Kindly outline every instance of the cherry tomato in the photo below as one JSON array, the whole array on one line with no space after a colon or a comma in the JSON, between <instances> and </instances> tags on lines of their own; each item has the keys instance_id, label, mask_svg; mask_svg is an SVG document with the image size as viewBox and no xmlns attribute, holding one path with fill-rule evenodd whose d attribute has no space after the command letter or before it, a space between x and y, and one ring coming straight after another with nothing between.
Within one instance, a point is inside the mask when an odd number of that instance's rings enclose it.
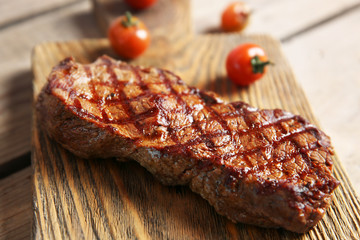
<instances>
[{"instance_id":1,"label":"cherry tomato","mask_svg":"<svg viewBox=\"0 0 360 240\"><path fill-rule=\"evenodd\" d=\"M125 0L127 4L131 6L133 8L138 10L145 9L150 7L158 1L156 0Z\"/></svg>"},{"instance_id":2,"label":"cherry tomato","mask_svg":"<svg viewBox=\"0 0 360 240\"><path fill-rule=\"evenodd\" d=\"M116 53L122 57L130 59L137 57L143 53L148 47L150 43L150 35L144 23L137 18L132 16L128 11L125 16L122 16L114 20L114 21L109 28L108 33L108 37L110 41L112 47Z\"/></svg>"},{"instance_id":3,"label":"cherry tomato","mask_svg":"<svg viewBox=\"0 0 360 240\"><path fill-rule=\"evenodd\" d=\"M228 77L235 83L242 86L246 86L254 82L263 76L266 72L267 66L270 62L264 50L259 46L255 44L251 43L245 43L234 48L228 55L226 61L226 68Z\"/></svg>"},{"instance_id":4,"label":"cherry tomato","mask_svg":"<svg viewBox=\"0 0 360 240\"><path fill-rule=\"evenodd\" d=\"M233 3L232 3L223 11L221 21L221 27L224 31L228 32L233 31L240 31L244 29L247 25L249 21L250 13L251 12L249 6L242 2L235 2Z\"/></svg>"}]
</instances>

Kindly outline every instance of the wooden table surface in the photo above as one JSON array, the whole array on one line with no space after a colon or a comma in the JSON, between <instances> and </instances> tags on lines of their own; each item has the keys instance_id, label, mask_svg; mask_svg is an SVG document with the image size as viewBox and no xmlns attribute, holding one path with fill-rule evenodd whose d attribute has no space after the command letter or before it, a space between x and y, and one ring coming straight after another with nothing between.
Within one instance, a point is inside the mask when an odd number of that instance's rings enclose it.
<instances>
[{"instance_id":1,"label":"wooden table surface","mask_svg":"<svg viewBox=\"0 0 360 240\"><path fill-rule=\"evenodd\" d=\"M360 134L360 45L360 0L335 0L331 1L319 0L313 1L307 0L297 1L275 0L271 1L261 0L248 1L253 10L252 20L244 33L267 33L280 40L285 54L293 68L298 81L303 88L324 131L331 136L335 150L345 168L356 191L360 194L360 149L357 145L357 138ZM46 1L36 0L30 2L23 0L0 0L0 108L0 239L13 239L30 238L32 213L31 204L31 156L30 152L32 97L31 51L35 45L45 41L57 41L86 38L98 38L103 36L96 23L90 0L50 0ZM231 0L192 0L193 29L196 34L217 32L221 11Z\"/></svg>"}]
</instances>

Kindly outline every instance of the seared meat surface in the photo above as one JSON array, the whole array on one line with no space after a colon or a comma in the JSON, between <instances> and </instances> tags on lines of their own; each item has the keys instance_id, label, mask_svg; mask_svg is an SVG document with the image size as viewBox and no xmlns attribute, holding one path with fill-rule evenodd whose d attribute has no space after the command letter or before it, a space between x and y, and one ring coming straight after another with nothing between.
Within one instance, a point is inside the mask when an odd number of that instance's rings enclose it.
<instances>
[{"instance_id":1,"label":"seared meat surface","mask_svg":"<svg viewBox=\"0 0 360 240\"><path fill-rule=\"evenodd\" d=\"M38 117L44 130L66 149L78 156L85 158L104 158L115 157L120 160L126 158L136 160L164 184L188 184L193 191L200 194L221 214L235 221L266 227L280 227L297 232L306 232L321 219L330 203L332 193L339 183L332 175L332 150L329 138L321 131L301 117L281 110L259 110L242 102L224 103L215 94L187 86L180 78L168 71L155 68L145 68L134 66L103 56L93 63L85 65L77 63L71 58L66 59L53 69L46 85L39 96L37 104Z\"/></svg>"}]
</instances>

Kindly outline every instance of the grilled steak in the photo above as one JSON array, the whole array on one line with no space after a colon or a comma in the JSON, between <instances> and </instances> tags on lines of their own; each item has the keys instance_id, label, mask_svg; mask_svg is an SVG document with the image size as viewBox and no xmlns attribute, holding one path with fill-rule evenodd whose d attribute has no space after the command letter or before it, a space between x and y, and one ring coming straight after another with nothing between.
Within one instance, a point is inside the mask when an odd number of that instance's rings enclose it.
<instances>
[{"instance_id":1,"label":"grilled steak","mask_svg":"<svg viewBox=\"0 0 360 240\"><path fill-rule=\"evenodd\" d=\"M321 219L330 203L332 193L339 183L332 175L332 151L329 138L321 131L301 117L281 110L259 110L242 102L224 103L215 94L187 86L179 77L166 70L133 66L104 56L92 64L84 65L76 63L72 58L66 59L53 69L46 85L39 96L37 104L37 111L43 127L51 137L75 155L85 158L102 158L115 157L121 159L127 158L136 160L164 184L188 184L193 191L200 194L221 214L235 221L266 227L280 227L297 232L307 231Z\"/></svg>"}]
</instances>

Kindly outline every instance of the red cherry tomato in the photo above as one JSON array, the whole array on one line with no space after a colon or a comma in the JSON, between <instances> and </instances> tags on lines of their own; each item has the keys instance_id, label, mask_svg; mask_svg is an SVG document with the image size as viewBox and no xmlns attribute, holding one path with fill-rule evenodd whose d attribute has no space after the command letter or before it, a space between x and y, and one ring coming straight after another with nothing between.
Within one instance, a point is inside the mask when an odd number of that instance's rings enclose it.
<instances>
[{"instance_id":1,"label":"red cherry tomato","mask_svg":"<svg viewBox=\"0 0 360 240\"><path fill-rule=\"evenodd\" d=\"M133 8L138 10L145 9L150 7L158 1L156 0L125 0L127 4L131 6Z\"/></svg>"},{"instance_id":2,"label":"red cherry tomato","mask_svg":"<svg viewBox=\"0 0 360 240\"><path fill-rule=\"evenodd\" d=\"M221 27L224 31L228 32L235 31L240 31L244 29L247 25L248 24L251 11L247 4L246 4L242 2L236 2L232 3L223 11L221 21Z\"/></svg>"},{"instance_id":3,"label":"red cherry tomato","mask_svg":"<svg viewBox=\"0 0 360 240\"><path fill-rule=\"evenodd\" d=\"M108 37L110 41L112 47L116 53L122 57L130 59L137 57L143 53L148 47L150 43L150 35L144 23L137 18L133 16L127 11L126 16L122 16L114 20L110 27L108 31Z\"/></svg>"},{"instance_id":4,"label":"red cherry tomato","mask_svg":"<svg viewBox=\"0 0 360 240\"><path fill-rule=\"evenodd\" d=\"M229 53L226 60L226 68L228 77L235 83L242 86L246 86L254 82L263 76L267 70L267 66L270 62L264 50L259 46L255 44L250 43L246 43L238 46Z\"/></svg>"}]
</instances>

